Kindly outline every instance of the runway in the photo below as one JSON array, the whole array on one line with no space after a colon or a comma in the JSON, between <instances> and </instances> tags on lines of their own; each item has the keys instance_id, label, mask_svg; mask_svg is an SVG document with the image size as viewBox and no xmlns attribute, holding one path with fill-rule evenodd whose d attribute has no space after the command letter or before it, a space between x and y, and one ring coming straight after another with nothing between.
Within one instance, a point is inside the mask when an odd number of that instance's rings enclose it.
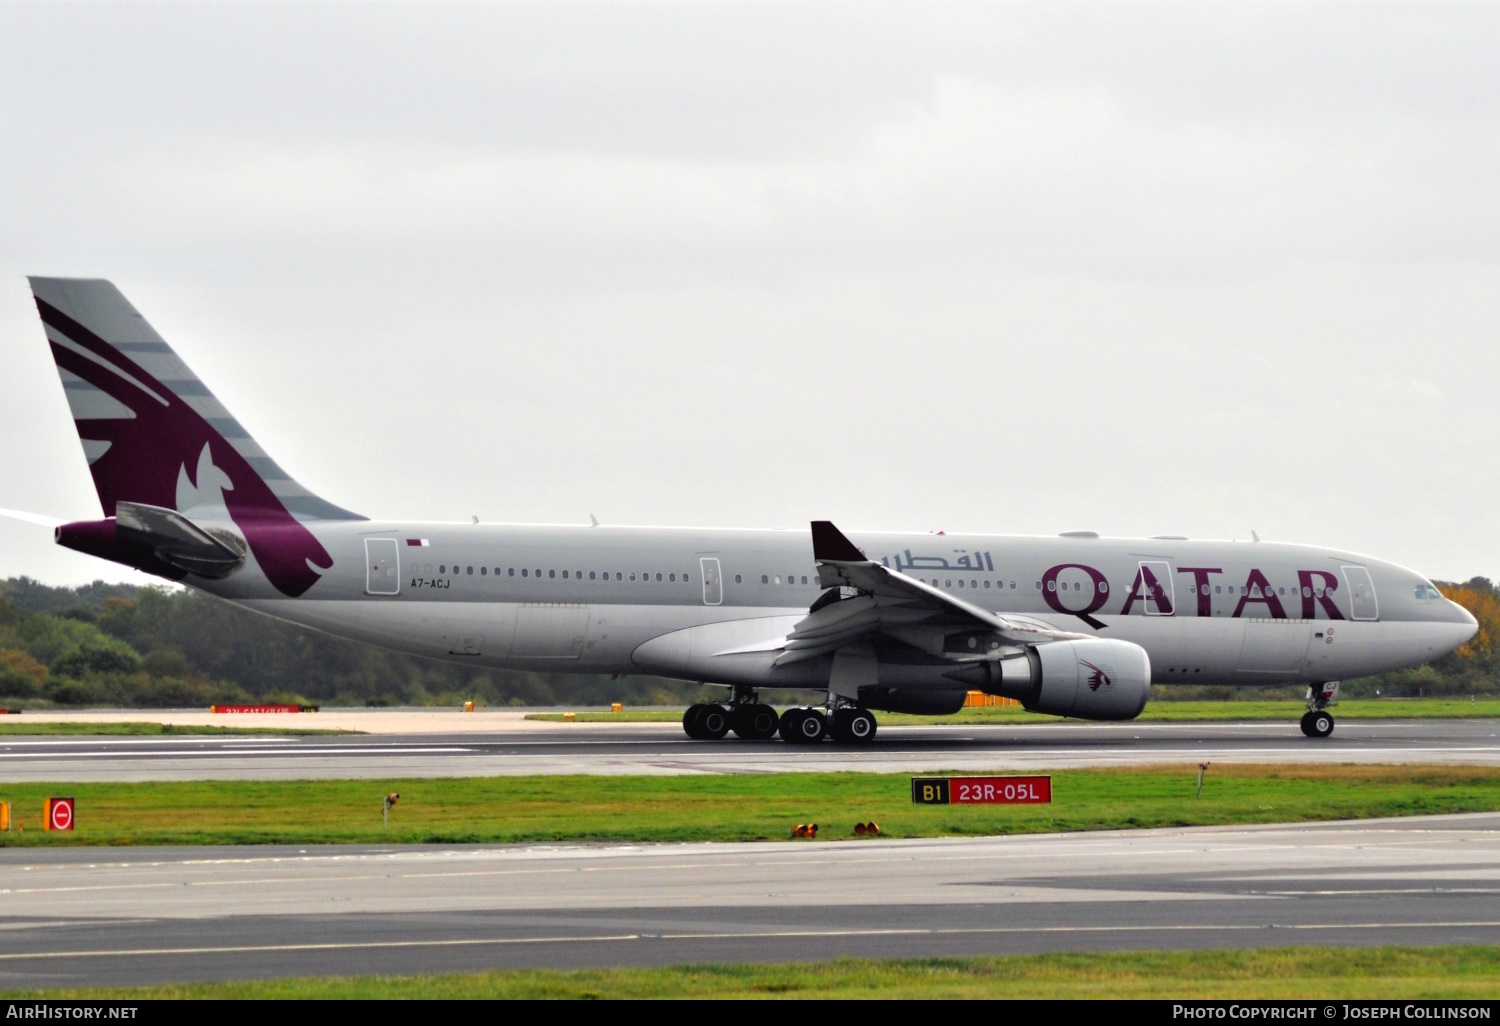
<instances>
[{"instance_id":1,"label":"runway","mask_svg":"<svg viewBox=\"0 0 1500 1026\"><path fill-rule=\"evenodd\" d=\"M532 966L572 967L1019 952L1320 945L1500 943L1500 814L1477 814L1344 823L939 840L619 846L205 848L0 850L0 987L34 987L358 973L413 973Z\"/></svg>"},{"instance_id":2,"label":"runway","mask_svg":"<svg viewBox=\"0 0 1500 1026\"><path fill-rule=\"evenodd\" d=\"M809 749L779 742L691 741L673 724L561 724L519 720L513 730L464 731L462 716L453 716L451 733L352 736L98 737L0 736L0 782L45 781L59 782L224 779L398 778L542 774L677 774L762 773L798 770L892 772L933 770L1032 770L1202 761L1248 762L1437 763L1500 766L1500 720L1346 720L1328 739L1308 739L1291 723L1055 723L1008 726L932 726L883 728L873 745L856 747L828 743Z\"/></svg>"}]
</instances>

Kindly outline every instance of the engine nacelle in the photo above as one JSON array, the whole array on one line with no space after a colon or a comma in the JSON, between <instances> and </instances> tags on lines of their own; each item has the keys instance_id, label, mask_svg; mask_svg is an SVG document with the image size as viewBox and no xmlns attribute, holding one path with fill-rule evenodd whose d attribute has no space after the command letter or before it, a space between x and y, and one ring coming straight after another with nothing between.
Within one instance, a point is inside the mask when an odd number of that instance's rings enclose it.
<instances>
[{"instance_id":1,"label":"engine nacelle","mask_svg":"<svg viewBox=\"0 0 1500 1026\"><path fill-rule=\"evenodd\" d=\"M1095 720L1124 720L1136 718L1148 702L1151 676L1149 656L1140 645L1113 639L1086 639L1074 641L1056 641L1028 648L1024 657L983 664L986 681L973 680L987 692L1017 699L1030 711ZM969 680L977 667L965 671L962 679Z\"/></svg>"}]
</instances>

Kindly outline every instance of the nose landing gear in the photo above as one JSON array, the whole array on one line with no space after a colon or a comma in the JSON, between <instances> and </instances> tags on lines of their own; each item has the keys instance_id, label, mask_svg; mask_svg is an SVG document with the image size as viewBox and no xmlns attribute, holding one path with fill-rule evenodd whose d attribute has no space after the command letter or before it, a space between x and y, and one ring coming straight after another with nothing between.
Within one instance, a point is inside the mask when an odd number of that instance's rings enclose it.
<instances>
[{"instance_id":1,"label":"nose landing gear","mask_svg":"<svg viewBox=\"0 0 1500 1026\"><path fill-rule=\"evenodd\" d=\"M1334 731L1334 718L1324 710L1310 710L1302 717L1300 725L1303 733L1309 737L1327 737Z\"/></svg>"},{"instance_id":2,"label":"nose landing gear","mask_svg":"<svg viewBox=\"0 0 1500 1026\"><path fill-rule=\"evenodd\" d=\"M1301 718L1300 727L1305 736L1321 738L1330 736L1334 729L1334 719L1327 709L1329 705L1336 703L1339 690L1339 681L1317 683L1308 688L1308 712Z\"/></svg>"}]
</instances>

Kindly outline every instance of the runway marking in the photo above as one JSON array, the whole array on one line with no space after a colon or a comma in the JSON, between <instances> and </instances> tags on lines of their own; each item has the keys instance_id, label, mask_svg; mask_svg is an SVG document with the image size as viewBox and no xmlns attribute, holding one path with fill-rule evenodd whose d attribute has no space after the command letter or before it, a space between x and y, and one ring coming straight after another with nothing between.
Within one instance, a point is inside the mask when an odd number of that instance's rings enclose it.
<instances>
[{"instance_id":1,"label":"runway marking","mask_svg":"<svg viewBox=\"0 0 1500 1026\"><path fill-rule=\"evenodd\" d=\"M460 747L434 747L426 748L387 746L369 747L343 747L253 750L242 749L231 752L191 751L141 753L95 752L33 753L15 752L0 752L0 759L40 759L59 760L92 758L101 759L140 759L150 755L161 759L180 758L206 759L220 756L237 758L246 755L270 755L284 757L330 754L334 755L377 754L381 755L404 754L448 754L473 753L475 749Z\"/></svg>"},{"instance_id":2,"label":"runway marking","mask_svg":"<svg viewBox=\"0 0 1500 1026\"><path fill-rule=\"evenodd\" d=\"M1200 925L1170 924L1142 925L961 928L915 928L828 930L800 930L693 933L638 933L605 935L354 942L335 942L271 945L231 945L204 947L117 949L0 953L0 961L9 962L46 959L173 956L367 950L625 942L645 940L745 940L858 937L1171 932L1255 932L1273 930L1329 931L1333 930L1500 929L1500 921L1442 922L1322 924L1240 924Z\"/></svg>"},{"instance_id":3,"label":"runway marking","mask_svg":"<svg viewBox=\"0 0 1500 1026\"><path fill-rule=\"evenodd\" d=\"M284 743L296 743L297 739L293 737L258 736L254 737L224 738L207 735L190 735L171 738L133 738L120 736L92 737L81 735L61 739L25 740L5 740L3 747L21 746L34 747L72 745L120 745L185 744L202 743L218 745Z\"/></svg>"},{"instance_id":4,"label":"runway marking","mask_svg":"<svg viewBox=\"0 0 1500 1026\"><path fill-rule=\"evenodd\" d=\"M1500 894L1500 888L1462 888L1429 887L1425 888L1348 889L1306 890L1282 890L1261 892L1269 895L1282 896L1317 896L1421 894L1443 895L1450 894L1458 895L1477 894Z\"/></svg>"}]
</instances>

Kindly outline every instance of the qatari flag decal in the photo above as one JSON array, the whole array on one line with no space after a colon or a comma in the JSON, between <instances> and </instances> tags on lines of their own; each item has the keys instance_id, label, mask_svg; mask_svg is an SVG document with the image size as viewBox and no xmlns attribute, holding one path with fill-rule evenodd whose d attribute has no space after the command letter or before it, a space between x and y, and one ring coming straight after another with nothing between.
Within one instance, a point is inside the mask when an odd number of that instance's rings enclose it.
<instances>
[{"instance_id":1,"label":"qatari flag decal","mask_svg":"<svg viewBox=\"0 0 1500 1026\"><path fill-rule=\"evenodd\" d=\"M426 547L430 545L430 540L423 538L409 538L405 541L409 547Z\"/></svg>"}]
</instances>

